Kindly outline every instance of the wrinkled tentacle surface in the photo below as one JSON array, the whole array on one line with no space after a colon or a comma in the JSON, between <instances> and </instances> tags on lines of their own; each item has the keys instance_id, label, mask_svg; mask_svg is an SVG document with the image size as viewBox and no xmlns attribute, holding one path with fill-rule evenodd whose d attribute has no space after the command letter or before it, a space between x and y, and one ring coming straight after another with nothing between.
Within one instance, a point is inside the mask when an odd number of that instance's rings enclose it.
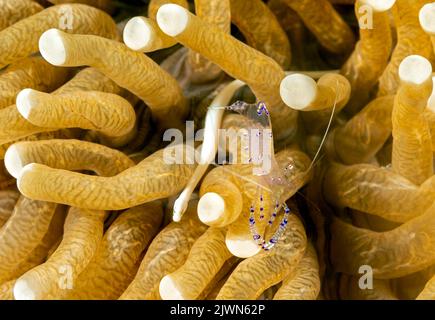
<instances>
[{"instance_id":1,"label":"wrinkled tentacle surface","mask_svg":"<svg viewBox=\"0 0 435 320\"><path fill-rule=\"evenodd\" d=\"M333 164L327 170L324 181L324 190L325 198L332 204L339 207L348 207L382 217L391 221L403 222L407 221L424 213L430 206L433 200L433 177L419 187L410 181L386 168L380 168L376 166L367 164L361 164L350 166L345 166L337 164Z\"/></svg>"},{"instance_id":2,"label":"wrinkled tentacle surface","mask_svg":"<svg viewBox=\"0 0 435 320\"><path fill-rule=\"evenodd\" d=\"M184 264L195 241L206 231L207 227L198 220L196 213L197 201L191 201L184 217L179 223L172 222L167 226L158 234L150 245L144 258L134 279L120 298L123 300L160 300L159 287L161 279L166 275L177 270Z\"/></svg>"},{"instance_id":3,"label":"wrinkled tentacle surface","mask_svg":"<svg viewBox=\"0 0 435 320\"><path fill-rule=\"evenodd\" d=\"M117 137L125 135L132 131L135 124L136 116L133 108L128 101L118 95L94 91L81 92L74 94L52 95L29 89L25 89L18 94L16 106L21 115L31 123L37 126L60 129L65 128L79 128L99 131L108 136Z\"/></svg>"},{"instance_id":4,"label":"wrinkled tentacle surface","mask_svg":"<svg viewBox=\"0 0 435 320\"><path fill-rule=\"evenodd\" d=\"M401 83L399 90L396 96L392 116L392 133L393 137L392 164L393 170L418 185L433 175L433 161L432 142L429 125L424 112L433 89L432 76L432 68L429 61L420 56L413 55L406 58L400 65L399 72Z\"/></svg>"},{"instance_id":5,"label":"wrinkled tentacle surface","mask_svg":"<svg viewBox=\"0 0 435 320\"><path fill-rule=\"evenodd\" d=\"M195 0L195 11L197 16L209 23L217 26L227 33L230 33L231 17L232 4L230 10L230 0ZM200 54L194 51L189 51L187 59L192 73L192 81L197 82L206 82L215 79L220 75L222 71L219 66L216 65Z\"/></svg>"},{"instance_id":6,"label":"wrinkled tentacle surface","mask_svg":"<svg viewBox=\"0 0 435 320\"><path fill-rule=\"evenodd\" d=\"M350 81L352 88L352 94L349 104L346 108L347 113L355 114L363 105L369 101L372 91L387 65L389 60L393 44L389 16L387 11L378 11L362 0L358 0L355 5L355 13L360 25L360 39L351 55L341 69L341 73ZM367 26L367 21L372 24Z\"/></svg>"},{"instance_id":7,"label":"wrinkled tentacle surface","mask_svg":"<svg viewBox=\"0 0 435 320\"><path fill-rule=\"evenodd\" d=\"M326 0L285 0L285 3L294 10L295 10L304 22L307 27L316 37L321 44L327 49L334 53L345 54L349 53L353 48L355 39L352 31L333 7L331 3Z\"/></svg>"},{"instance_id":8,"label":"wrinkled tentacle surface","mask_svg":"<svg viewBox=\"0 0 435 320\"><path fill-rule=\"evenodd\" d=\"M172 36L183 45L199 53L218 65L228 74L248 84L254 92L259 100L264 101L271 112L272 121L277 138L287 137L295 132L297 114L283 103L279 94L280 83L284 76L284 72L275 61L256 50L239 41L219 28L202 20L181 7L174 5L164 5L158 10L157 21L161 29L166 33ZM169 21L180 20L186 23L173 27Z\"/></svg>"},{"instance_id":9,"label":"wrinkled tentacle surface","mask_svg":"<svg viewBox=\"0 0 435 320\"><path fill-rule=\"evenodd\" d=\"M377 233L370 230L357 228L337 219L335 219L331 227L332 240L331 247L331 255L334 266L337 271L349 274L357 274L360 266L365 265L371 266L375 278L384 279L395 278L413 273L421 270L435 263L434 247L435 243L435 237L433 225L435 216L433 206L423 214L411 220L390 231Z\"/></svg>"},{"instance_id":10,"label":"wrinkled tentacle surface","mask_svg":"<svg viewBox=\"0 0 435 320\"><path fill-rule=\"evenodd\" d=\"M350 276L342 274L339 280L339 293L340 299L347 300L398 300L397 296L393 290L389 280L373 279L373 289L367 288L361 289L360 284L361 279L357 276Z\"/></svg>"},{"instance_id":11,"label":"wrinkled tentacle surface","mask_svg":"<svg viewBox=\"0 0 435 320\"><path fill-rule=\"evenodd\" d=\"M44 236L49 228L50 222L56 210L56 204L39 201L34 201L21 196L17 203L11 216L6 223L0 230L0 259L1 263L0 270L0 282L11 280L17 266L24 261Z\"/></svg>"},{"instance_id":12,"label":"wrinkled tentacle surface","mask_svg":"<svg viewBox=\"0 0 435 320\"><path fill-rule=\"evenodd\" d=\"M92 170L100 176L113 176L129 168L134 166L134 162L128 157L120 151L97 144L80 140L70 139L65 140L61 139L42 140L42 141L20 142L12 145L8 150L6 154L5 164L8 170L14 177L18 177L22 168L28 164L33 163L39 163L54 168L74 171L85 170Z\"/></svg>"},{"instance_id":13,"label":"wrinkled tentacle surface","mask_svg":"<svg viewBox=\"0 0 435 320\"><path fill-rule=\"evenodd\" d=\"M21 170L17 183L21 192L35 199L43 199L47 201L65 204L78 207L99 210L120 210L173 195L180 191L185 185L195 169L195 164L178 164L175 158L175 154L184 150L188 154L194 151L181 145L159 150L135 166L124 171L113 177L100 177L82 174L64 170L51 168L44 165L32 163L26 166ZM193 163L192 157L188 162Z\"/></svg>"},{"instance_id":14,"label":"wrinkled tentacle surface","mask_svg":"<svg viewBox=\"0 0 435 320\"><path fill-rule=\"evenodd\" d=\"M260 0L230 0L231 6L231 20L240 30L243 34L248 44L263 53L272 58L286 71L290 67L291 57L291 49L289 40L276 17L268 7Z\"/></svg>"},{"instance_id":15,"label":"wrinkled tentacle surface","mask_svg":"<svg viewBox=\"0 0 435 320\"><path fill-rule=\"evenodd\" d=\"M394 96L385 96L373 100L358 113L342 126L337 128L332 131L328 138L326 146L329 155L339 161L346 164L353 164L367 162L372 159L385 143L391 134L392 126L391 118L394 102Z\"/></svg>"},{"instance_id":16,"label":"wrinkled tentacle surface","mask_svg":"<svg viewBox=\"0 0 435 320\"><path fill-rule=\"evenodd\" d=\"M44 8L36 2L31 0L2 0L0 3L0 30L10 26L17 22L42 10Z\"/></svg>"},{"instance_id":17,"label":"wrinkled tentacle surface","mask_svg":"<svg viewBox=\"0 0 435 320\"><path fill-rule=\"evenodd\" d=\"M39 45L41 53L46 60L55 65L62 66L81 66L85 65L95 67L122 87L127 89L143 100L150 108L155 118L165 127L179 126L182 119L187 115L187 103L176 80L152 60L143 54L131 50L123 44L116 41L97 36L68 34L57 29L52 29L45 32L40 38ZM117 72L124 69L124 74Z\"/></svg>"},{"instance_id":18,"label":"wrinkled tentacle surface","mask_svg":"<svg viewBox=\"0 0 435 320\"><path fill-rule=\"evenodd\" d=\"M67 294L66 299L94 299L98 300L113 299L117 299L122 293L133 279L138 267L142 252L157 232L162 220L162 211L160 203L150 203L142 206L132 208L124 212L114 221L106 232L93 258L80 275L77 280L72 291Z\"/></svg>"},{"instance_id":19,"label":"wrinkled tentacle surface","mask_svg":"<svg viewBox=\"0 0 435 320\"><path fill-rule=\"evenodd\" d=\"M50 299L58 297L63 291L71 289L79 275L91 260L97 249L99 242L103 235L103 226L104 212L87 210L75 208L71 208L65 221L64 234L61 242L59 246L46 262L30 270L20 277L19 277L14 286L14 297L18 300L35 300Z\"/></svg>"},{"instance_id":20,"label":"wrinkled tentacle surface","mask_svg":"<svg viewBox=\"0 0 435 320\"><path fill-rule=\"evenodd\" d=\"M320 292L320 285L321 287L319 272L319 267L317 255L315 249L311 243L309 243L305 253L295 271L284 279L281 286L273 297L274 300L315 300Z\"/></svg>"},{"instance_id":21,"label":"wrinkled tentacle surface","mask_svg":"<svg viewBox=\"0 0 435 320\"><path fill-rule=\"evenodd\" d=\"M15 104L8 107L0 110L0 126L3 130L0 130L0 143L4 145L4 144L28 137L38 133L51 132L57 130L54 128L46 128L33 125L23 117L22 117ZM99 91L121 95L124 93L122 89L96 69L90 68L86 68L75 75L72 79L52 93L58 95L69 94L78 91Z\"/></svg>"},{"instance_id":22,"label":"wrinkled tentacle surface","mask_svg":"<svg viewBox=\"0 0 435 320\"><path fill-rule=\"evenodd\" d=\"M84 34L94 34L113 39L118 39L119 37L116 25L112 18L101 10L80 4L63 5L55 6L45 9L34 15L19 21L0 32L1 53L0 54L0 68L29 55L38 52L38 40L40 35L49 28L55 28L59 27L60 21L59 16L64 17L68 14L72 16L72 21L63 21L66 27L73 28L73 33Z\"/></svg>"},{"instance_id":23,"label":"wrinkled tentacle surface","mask_svg":"<svg viewBox=\"0 0 435 320\"><path fill-rule=\"evenodd\" d=\"M228 250L225 243L225 238L226 228L209 228L203 235L196 240L190 251L186 261L179 269L167 275L161 280L159 288L160 295L164 300L183 299L191 300L198 298L200 295L213 279L225 263L232 255Z\"/></svg>"},{"instance_id":24,"label":"wrinkled tentacle surface","mask_svg":"<svg viewBox=\"0 0 435 320\"><path fill-rule=\"evenodd\" d=\"M0 193L0 227L2 227L10 217L11 216L16 203L19 197L19 193L14 190L1 190Z\"/></svg>"},{"instance_id":25,"label":"wrinkled tentacle surface","mask_svg":"<svg viewBox=\"0 0 435 320\"><path fill-rule=\"evenodd\" d=\"M392 9L397 33L397 43L392 54L390 61L379 80L379 87L378 96L389 95L394 95L398 90L400 82L398 71L399 66L403 59L411 54L420 55L426 58L430 58L432 50L429 36L424 32L419 23L419 11L424 4L429 1L424 0L397 0Z\"/></svg>"},{"instance_id":26,"label":"wrinkled tentacle surface","mask_svg":"<svg viewBox=\"0 0 435 320\"><path fill-rule=\"evenodd\" d=\"M15 103L16 96L22 89L29 88L46 92L50 92L57 88L67 80L68 70L52 66L43 59L39 57L30 57L19 61L9 66L0 76L0 109L11 105Z\"/></svg>"}]
</instances>

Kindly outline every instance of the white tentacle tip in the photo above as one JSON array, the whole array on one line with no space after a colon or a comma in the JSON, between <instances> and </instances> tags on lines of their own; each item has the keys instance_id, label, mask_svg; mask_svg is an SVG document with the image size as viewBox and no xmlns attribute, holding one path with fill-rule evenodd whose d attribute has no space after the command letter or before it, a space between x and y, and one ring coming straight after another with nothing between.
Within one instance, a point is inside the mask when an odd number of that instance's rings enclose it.
<instances>
[{"instance_id":1,"label":"white tentacle tip","mask_svg":"<svg viewBox=\"0 0 435 320\"><path fill-rule=\"evenodd\" d=\"M19 92L16 98L16 106L18 111L21 115L23 118L28 119L32 108L36 98L40 93L41 92L35 91L37 90L26 88L28 89L24 89Z\"/></svg>"},{"instance_id":2,"label":"white tentacle tip","mask_svg":"<svg viewBox=\"0 0 435 320\"><path fill-rule=\"evenodd\" d=\"M241 258L247 258L251 257L255 255L261 251L261 249L256 242L250 239L232 239L228 238L228 234L227 237L225 241L228 249L234 256Z\"/></svg>"},{"instance_id":3,"label":"white tentacle tip","mask_svg":"<svg viewBox=\"0 0 435 320\"><path fill-rule=\"evenodd\" d=\"M161 279L159 286L159 292L162 299L163 300L185 300L178 288L175 282L170 275L167 275Z\"/></svg>"},{"instance_id":4,"label":"white tentacle tip","mask_svg":"<svg viewBox=\"0 0 435 320\"><path fill-rule=\"evenodd\" d=\"M5 166L7 170L13 177L17 179L19 177L20 173L23 168L23 164L21 159L19 150L18 146L15 144L10 146L7 150L5 154L4 161Z\"/></svg>"},{"instance_id":5,"label":"white tentacle tip","mask_svg":"<svg viewBox=\"0 0 435 320\"><path fill-rule=\"evenodd\" d=\"M309 106L315 99L317 95L317 83L312 78L302 74L292 74L287 76L281 81L280 88L280 94L282 99L286 105L294 109L299 110L303 110Z\"/></svg>"},{"instance_id":6,"label":"white tentacle tip","mask_svg":"<svg viewBox=\"0 0 435 320\"><path fill-rule=\"evenodd\" d=\"M126 45L131 49L136 51L140 51L144 50L148 46L151 39L154 31L147 20L147 18L138 16L139 17L134 17L128 21L124 29L123 34L123 40Z\"/></svg>"},{"instance_id":7,"label":"white tentacle tip","mask_svg":"<svg viewBox=\"0 0 435 320\"><path fill-rule=\"evenodd\" d=\"M36 300L36 295L34 291L29 285L27 281L18 279L15 284L13 288L13 293L15 300Z\"/></svg>"},{"instance_id":8,"label":"white tentacle tip","mask_svg":"<svg viewBox=\"0 0 435 320\"><path fill-rule=\"evenodd\" d=\"M66 61L66 48L63 39L62 31L54 28L46 31L42 34L39 40L39 49L41 54L46 61L53 65L58 66L62 66Z\"/></svg>"},{"instance_id":9,"label":"white tentacle tip","mask_svg":"<svg viewBox=\"0 0 435 320\"><path fill-rule=\"evenodd\" d=\"M424 5L419 12L419 19L421 27L428 33L432 35L435 35L435 2Z\"/></svg>"},{"instance_id":10,"label":"white tentacle tip","mask_svg":"<svg viewBox=\"0 0 435 320\"><path fill-rule=\"evenodd\" d=\"M166 34L173 37L177 36L185 30L188 24L189 20L189 13L186 9L181 6L174 4L165 4L160 7L157 13L156 18L158 24L161 30Z\"/></svg>"},{"instance_id":11,"label":"white tentacle tip","mask_svg":"<svg viewBox=\"0 0 435 320\"><path fill-rule=\"evenodd\" d=\"M430 62L425 58L421 56L417 55L410 55L404 59L401 63L399 67L399 76L402 81L416 85L419 85L432 78L432 66Z\"/></svg>"},{"instance_id":12,"label":"white tentacle tip","mask_svg":"<svg viewBox=\"0 0 435 320\"><path fill-rule=\"evenodd\" d=\"M209 224L214 222L220 218L224 214L225 210L225 201L219 194L212 192L208 192L201 197L198 203L197 210L199 219L205 224Z\"/></svg>"}]
</instances>

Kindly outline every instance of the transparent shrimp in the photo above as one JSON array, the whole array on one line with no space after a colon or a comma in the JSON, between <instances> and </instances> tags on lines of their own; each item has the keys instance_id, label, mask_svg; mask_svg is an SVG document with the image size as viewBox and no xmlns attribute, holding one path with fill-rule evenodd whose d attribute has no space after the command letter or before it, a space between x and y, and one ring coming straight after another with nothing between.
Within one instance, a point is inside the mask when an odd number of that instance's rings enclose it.
<instances>
[{"instance_id":1,"label":"transparent shrimp","mask_svg":"<svg viewBox=\"0 0 435 320\"><path fill-rule=\"evenodd\" d=\"M241 190L243 198L243 207L242 212L234 223L228 226L228 231L226 237L226 243L228 248L233 255L243 258L251 257L259 252L262 248L253 240L249 225L250 206L254 204L257 208L260 204L257 193L258 188L269 190L268 186L258 182L252 174L252 168L233 165L228 169L232 182ZM310 165L311 161L303 152L289 148L277 153L276 158L279 168L284 171L285 178L290 184L285 188L283 198L287 199L292 196L311 179ZM271 212L275 204L271 198L275 195L266 191L263 195L264 212ZM260 235L263 233L267 226L267 219L257 221L256 226Z\"/></svg>"},{"instance_id":2,"label":"transparent shrimp","mask_svg":"<svg viewBox=\"0 0 435 320\"><path fill-rule=\"evenodd\" d=\"M185 46L199 53L222 68L225 72L249 85L259 100L264 102L271 113L272 120L277 140L290 136L295 133L297 113L283 104L279 92L280 81L285 77L284 71L274 60L241 42L223 31L218 27L208 23L190 13L185 9L174 4L165 4L158 10L157 21L162 31L171 36Z\"/></svg>"},{"instance_id":3,"label":"transparent shrimp","mask_svg":"<svg viewBox=\"0 0 435 320\"><path fill-rule=\"evenodd\" d=\"M302 258L306 249L307 241L304 227L299 219L294 214L288 217L288 227L284 233L283 238L276 246L273 250L262 252L241 262L232 273L220 291L216 299L219 300L252 300L257 298L268 288L282 281L287 274L295 269Z\"/></svg>"}]
</instances>

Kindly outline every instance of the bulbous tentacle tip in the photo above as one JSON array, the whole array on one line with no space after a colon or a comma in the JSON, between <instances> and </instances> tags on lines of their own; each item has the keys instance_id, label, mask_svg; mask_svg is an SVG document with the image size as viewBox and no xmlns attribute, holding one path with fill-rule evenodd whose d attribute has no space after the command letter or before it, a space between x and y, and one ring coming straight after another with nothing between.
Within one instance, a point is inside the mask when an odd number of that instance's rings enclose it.
<instances>
[{"instance_id":1,"label":"bulbous tentacle tip","mask_svg":"<svg viewBox=\"0 0 435 320\"><path fill-rule=\"evenodd\" d=\"M429 34L434 35L435 35L435 2L424 5L420 10L419 15L420 26Z\"/></svg>"},{"instance_id":2,"label":"bulbous tentacle tip","mask_svg":"<svg viewBox=\"0 0 435 320\"><path fill-rule=\"evenodd\" d=\"M280 88L280 94L282 99L286 105L293 109L298 110L303 110L309 106L315 99L317 95L317 83L312 78L302 74L292 74L287 76L281 81Z\"/></svg>"},{"instance_id":3,"label":"bulbous tentacle tip","mask_svg":"<svg viewBox=\"0 0 435 320\"><path fill-rule=\"evenodd\" d=\"M416 85L420 85L429 80L432 76L432 66L430 62L425 58L421 56L417 55L410 55L404 59L401 63L399 67L399 76L402 81L412 84Z\"/></svg>"},{"instance_id":4,"label":"bulbous tentacle tip","mask_svg":"<svg viewBox=\"0 0 435 320\"><path fill-rule=\"evenodd\" d=\"M23 168L23 164L20 156L19 147L15 144L9 147L5 154L4 162L7 170L13 177L17 179L19 177L20 173Z\"/></svg>"},{"instance_id":5,"label":"bulbous tentacle tip","mask_svg":"<svg viewBox=\"0 0 435 320\"><path fill-rule=\"evenodd\" d=\"M161 279L159 286L159 292L162 299L163 300L185 300L185 299L182 295L175 282L172 278L171 275L167 275Z\"/></svg>"},{"instance_id":6,"label":"bulbous tentacle tip","mask_svg":"<svg viewBox=\"0 0 435 320\"><path fill-rule=\"evenodd\" d=\"M228 249L234 256L241 258L247 258L251 257L255 255L261 251L261 247L257 245L258 244L254 241L249 239L229 239L227 234L227 237L225 241L225 242Z\"/></svg>"},{"instance_id":7,"label":"bulbous tentacle tip","mask_svg":"<svg viewBox=\"0 0 435 320\"><path fill-rule=\"evenodd\" d=\"M149 23L147 18L138 16L133 18L128 21L124 29L123 34L123 40L126 45L131 49L137 51L141 51L148 46L150 41L152 37L153 30Z\"/></svg>"},{"instance_id":8,"label":"bulbous tentacle tip","mask_svg":"<svg viewBox=\"0 0 435 320\"><path fill-rule=\"evenodd\" d=\"M189 20L189 13L186 9L181 6L174 4L165 4L160 7L157 13L156 19L158 24L162 31L168 35L173 37L177 36L185 30L188 24Z\"/></svg>"},{"instance_id":9,"label":"bulbous tentacle tip","mask_svg":"<svg viewBox=\"0 0 435 320\"><path fill-rule=\"evenodd\" d=\"M63 39L63 32L55 28L53 28L44 32L41 36L39 40L39 49L41 54L46 61L53 65L58 66L62 66L66 61L67 56L66 49Z\"/></svg>"},{"instance_id":10,"label":"bulbous tentacle tip","mask_svg":"<svg viewBox=\"0 0 435 320\"><path fill-rule=\"evenodd\" d=\"M199 220L206 224L209 224L217 220L224 215L225 207L225 201L219 194L212 192L208 192L201 197L198 203L197 209Z\"/></svg>"},{"instance_id":11,"label":"bulbous tentacle tip","mask_svg":"<svg viewBox=\"0 0 435 320\"><path fill-rule=\"evenodd\" d=\"M23 118L28 119L32 109L36 107L37 101L39 96L49 95L47 94L33 89L28 88L21 90L18 94L16 100L16 105L17 109Z\"/></svg>"},{"instance_id":12,"label":"bulbous tentacle tip","mask_svg":"<svg viewBox=\"0 0 435 320\"><path fill-rule=\"evenodd\" d=\"M13 288L13 293L15 300L35 300L37 299L35 290L32 287L29 283L29 282L23 279L18 279L15 284Z\"/></svg>"}]
</instances>

